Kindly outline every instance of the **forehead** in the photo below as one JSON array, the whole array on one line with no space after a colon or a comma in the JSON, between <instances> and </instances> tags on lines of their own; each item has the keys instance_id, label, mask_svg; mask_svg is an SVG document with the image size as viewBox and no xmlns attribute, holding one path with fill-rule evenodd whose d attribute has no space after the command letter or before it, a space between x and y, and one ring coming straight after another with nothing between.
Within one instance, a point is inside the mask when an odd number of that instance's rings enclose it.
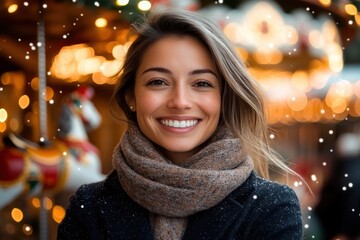
<instances>
[{"instance_id":1,"label":"forehead","mask_svg":"<svg viewBox=\"0 0 360 240\"><path fill-rule=\"evenodd\" d=\"M152 43L145 49L145 53L146 52L153 48L164 48L168 47L173 50L177 50L178 49L172 47L175 45L179 47L179 45L185 45L189 47L197 48L201 48L205 52L209 53L205 44L200 41L196 38L192 36L188 35L170 34L169 35L165 35Z\"/></svg>"},{"instance_id":2,"label":"forehead","mask_svg":"<svg viewBox=\"0 0 360 240\"><path fill-rule=\"evenodd\" d=\"M214 67L213 60L209 50L202 42L191 36L187 35L178 35L174 34L170 35L167 35L159 39L148 46L144 51L140 60L139 69L145 65L166 64L164 65L178 62L186 65L190 62L196 65L202 65L213 68ZM189 61L183 61L184 59Z\"/></svg>"}]
</instances>

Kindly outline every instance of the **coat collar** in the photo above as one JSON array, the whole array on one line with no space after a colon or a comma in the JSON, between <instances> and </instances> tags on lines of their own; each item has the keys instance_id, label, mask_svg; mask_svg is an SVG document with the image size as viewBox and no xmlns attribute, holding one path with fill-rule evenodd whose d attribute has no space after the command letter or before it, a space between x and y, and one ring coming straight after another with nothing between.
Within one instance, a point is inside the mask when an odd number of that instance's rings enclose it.
<instances>
[{"instance_id":1,"label":"coat collar","mask_svg":"<svg viewBox=\"0 0 360 240\"><path fill-rule=\"evenodd\" d=\"M133 201L122 189L118 180L117 174L114 170L105 181L104 190L108 191L103 195L107 196L103 200L98 202L98 206L100 211L100 215L108 233L110 233L112 238L125 239L153 239L153 235L151 229L148 211ZM183 239L221 239L230 228L233 229L234 221L238 224L242 222L249 208L245 205L249 203L250 192L253 190L256 179L255 175L252 173L242 186L230 194L227 198L217 205L207 210L195 214L189 218L189 222Z\"/></svg>"}]
</instances>

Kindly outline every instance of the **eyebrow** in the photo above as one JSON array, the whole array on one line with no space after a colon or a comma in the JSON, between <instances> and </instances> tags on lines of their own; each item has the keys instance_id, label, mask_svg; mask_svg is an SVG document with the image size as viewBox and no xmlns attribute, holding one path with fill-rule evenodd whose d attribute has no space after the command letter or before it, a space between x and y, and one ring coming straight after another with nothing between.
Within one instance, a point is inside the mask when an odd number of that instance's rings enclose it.
<instances>
[{"instance_id":1,"label":"eyebrow","mask_svg":"<svg viewBox=\"0 0 360 240\"><path fill-rule=\"evenodd\" d=\"M191 71L189 75L195 75L208 73L213 74L216 78L217 76L217 74L213 71L210 69L197 69L192 71ZM159 72L164 73L171 74L171 71L165 68L159 67L152 67L154 68L149 68L142 72L142 74L144 74L151 71Z\"/></svg>"},{"instance_id":2,"label":"eyebrow","mask_svg":"<svg viewBox=\"0 0 360 240\"><path fill-rule=\"evenodd\" d=\"M142 72L142 74L146 74L145 73L153 71L158 72L171 74L171 71L165 68L159 67L152 67L154 68L149 68Z\"/></svg>"},{"instance_id":3,"label":"eyebrow","mask_svg":"<svg viewBox=\"0 0 360 240\"><path fill-rule=\"evenodd\" d=\"M192 75L203 74L208 73L212 74L216 77L217 77L217 73L216 75L215 72L210 69L198 69L193 71L189 74Z\"/></svg>"}]
</instances>

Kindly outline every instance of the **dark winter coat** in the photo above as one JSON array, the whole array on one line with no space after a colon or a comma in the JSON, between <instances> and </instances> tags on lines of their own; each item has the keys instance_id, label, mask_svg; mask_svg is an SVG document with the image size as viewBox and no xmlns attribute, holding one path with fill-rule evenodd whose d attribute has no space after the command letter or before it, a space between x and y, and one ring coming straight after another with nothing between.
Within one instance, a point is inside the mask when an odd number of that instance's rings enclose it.
<instances>
[{"instance_id":1,"label":"dark winter coat","mask_svg":"<svg viewBox=\"0 0 360 240\"><path fill-rule=\"evenodd\" d=\"M195 214L189 217L188 225L183 239L199 240L204 239L239 239L243 240L250 239L298 240L302 239L302 227L301 212L298 199L293 190L287 186L264 180L253 173L241 186L230 194L227 198L217 205L207 210ZM149 240L153 238L148 211L133 201L122 189L118 180L117 174L114 170L105 181L80 187L76 194L71 197L69 206L66 212L66 217L58 227L58 240L70 239L75 240L92 239L96 240L107 239L133 239Z\"/></svg>"}]
</instances>

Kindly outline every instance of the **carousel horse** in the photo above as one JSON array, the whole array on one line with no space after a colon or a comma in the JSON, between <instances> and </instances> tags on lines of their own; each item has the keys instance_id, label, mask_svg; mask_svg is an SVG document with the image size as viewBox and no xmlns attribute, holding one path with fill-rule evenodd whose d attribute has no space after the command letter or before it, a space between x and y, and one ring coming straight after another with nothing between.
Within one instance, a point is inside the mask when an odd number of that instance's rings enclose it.
<instances>
[{"instance_id":1,"label":"carousel horse","mask_svg":"<svg viewBox=\"0 0 360 240\"><path fill-rule=\"evenodd\" d=\"M40 194L53 194L58 193L64 190L73 191L77 189L80 185L101 180L105 177L101 172L101 164L98 149L88 141L87 131L98 127L101 121L101 116L91 101L95 91L89 87L79 87L78 89L67 96L63 99L59 121L59 125L56 140L38 143L32 142L13 133L9 133L3 140L5 147L0 150L0 209L7 205L17 197L21 195L30 196L35 196Z\"/></svg>"}]
</instances>

